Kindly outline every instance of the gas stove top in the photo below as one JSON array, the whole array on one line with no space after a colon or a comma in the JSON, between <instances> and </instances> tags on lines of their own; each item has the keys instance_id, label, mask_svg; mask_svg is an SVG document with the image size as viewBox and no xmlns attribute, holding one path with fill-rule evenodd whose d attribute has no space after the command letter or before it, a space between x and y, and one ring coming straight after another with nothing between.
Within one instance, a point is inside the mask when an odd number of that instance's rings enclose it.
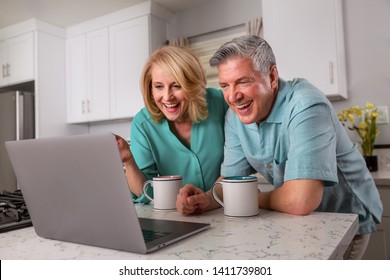
<instances>
[{"instance_id":1,"label":"gas stove top","mask_svg":"<svg viewBox=\"0 0 390 280\"><path fill-rule=\"evenodd\" d=\"M0 194L0 233L16 229L32 226L32 223L26 206L21 192L22 191L18 190L14 192L9 192L5 191Z\"/></svg>"}]
</instances>

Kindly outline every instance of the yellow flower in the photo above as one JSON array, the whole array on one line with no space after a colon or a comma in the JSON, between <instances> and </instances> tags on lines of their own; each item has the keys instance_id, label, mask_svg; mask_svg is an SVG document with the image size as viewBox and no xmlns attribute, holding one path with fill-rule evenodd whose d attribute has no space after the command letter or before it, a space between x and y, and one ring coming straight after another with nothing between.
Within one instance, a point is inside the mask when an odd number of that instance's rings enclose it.
<instances>
[{"instance_id":1,"label":"yellow flower","mask_svg":"<svg viewBox=\"0 0 390 280\"><path fill-rule=\"evenodd\" d=\"M375 105L367 101L365 107L354 106L349 108L344 109L341 113L338 114L338 118L345 127L347 122L348 129L356 131L358 135L361 139L361 146L363 155L371 155L374 149L375 141L376 136L379 134L379 130L377 128L376 122L378 115L377 109Z\"/></svg>"},{"instance_id":2,"label":"yellow flower","mask_svg":"<svg viewBox=\"0 0 390 280\"><path fill-rule=\"evenodd\" d=\"M358 129L361 130L366 130L368 126L369 125L365 122L360 122L358 125Z\"/></svg>"},{"instance_id":3,"label":"yellow flower","mask_svg":"<svg viewBox=\"0 0 390 280\"><path fill-rule=\"evenodd\" d=\"M346 119L344 114L343 113L339 113L338 116L339 120L342 122L344 122Z\"/></svg>"},{"instance_id":4,"label":"yellow flower","mask_svg":"<svg viewBox=\"0 0 390 280\"><path fill-rule=\"evenodd\" d=\"M353 114L348 114L348 120L352 123L356 122L355 121Z\"/></svg>"}]
</instances>

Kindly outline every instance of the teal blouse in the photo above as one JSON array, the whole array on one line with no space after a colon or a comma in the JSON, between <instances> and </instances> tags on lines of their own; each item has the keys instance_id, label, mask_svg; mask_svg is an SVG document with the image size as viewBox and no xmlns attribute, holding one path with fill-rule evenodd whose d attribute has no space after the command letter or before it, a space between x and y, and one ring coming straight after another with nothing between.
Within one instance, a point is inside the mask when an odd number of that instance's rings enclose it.
<instances>
[{"instance_id":1,"label":"teal blouse","mask_svg":"<svg viewBox=\"0 0 390 280\"><path fill-rule=\"evenodd\" d=\"M192 125L191 134L191 147L187 148L170 130L167 120L165 119L160 123L155 123L145 107L133 118L131 129L131 150L138 166L146 178L149 180L159 175L181 175L183 178L183 186L189 183L198 187L204 191L208 191L217 178L220 176L220 166L223 160L224 134L224 119L225 113L228 107L224 99L221 91L216 89L206 89L206 93L208 112L208 119ZM147 203L150 201L143 195L138 198L133 196L134 202L140 202Z\"/></svg>"}]
</instances>

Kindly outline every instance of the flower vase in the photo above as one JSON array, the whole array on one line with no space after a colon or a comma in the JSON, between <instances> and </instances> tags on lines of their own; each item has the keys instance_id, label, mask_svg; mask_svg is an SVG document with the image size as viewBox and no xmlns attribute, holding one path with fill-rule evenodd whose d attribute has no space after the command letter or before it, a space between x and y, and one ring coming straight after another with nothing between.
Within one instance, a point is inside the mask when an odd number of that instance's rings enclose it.
<instances>
[{"instance_id":1,"label":"flower vase","mask_svg":"<svg viewBox=\"0 0 390 280\"><path fill-rule=\"evenodd\" d=\"M370 172L374 172L378 170L378 159L376 155L373 155L369 156L364 156L364 157L366 164L367 167Z\"/></svg>"}]
</instances>

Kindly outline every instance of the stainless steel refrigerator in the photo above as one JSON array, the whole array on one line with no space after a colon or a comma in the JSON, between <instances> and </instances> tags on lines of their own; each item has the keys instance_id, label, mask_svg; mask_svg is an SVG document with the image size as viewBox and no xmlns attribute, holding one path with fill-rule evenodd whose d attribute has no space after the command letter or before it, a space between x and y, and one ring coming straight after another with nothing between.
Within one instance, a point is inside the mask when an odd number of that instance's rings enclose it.
<instances>
[{"instance_id":1,"label":"stainless steel refrigerator","mask_svg":"<svg viewBox=\"0 0 390 280\"><path fill-rule=\"evenodd\" d=\"M34 103L34 94L30 92L16 91L11 91L7 92L0 92L0 193L4 191L15 191L17 188L17 184L14 172L12 167L4 144L6 141L15 140L30 139L35 138Z\"/></svg>"}]
</instances>

